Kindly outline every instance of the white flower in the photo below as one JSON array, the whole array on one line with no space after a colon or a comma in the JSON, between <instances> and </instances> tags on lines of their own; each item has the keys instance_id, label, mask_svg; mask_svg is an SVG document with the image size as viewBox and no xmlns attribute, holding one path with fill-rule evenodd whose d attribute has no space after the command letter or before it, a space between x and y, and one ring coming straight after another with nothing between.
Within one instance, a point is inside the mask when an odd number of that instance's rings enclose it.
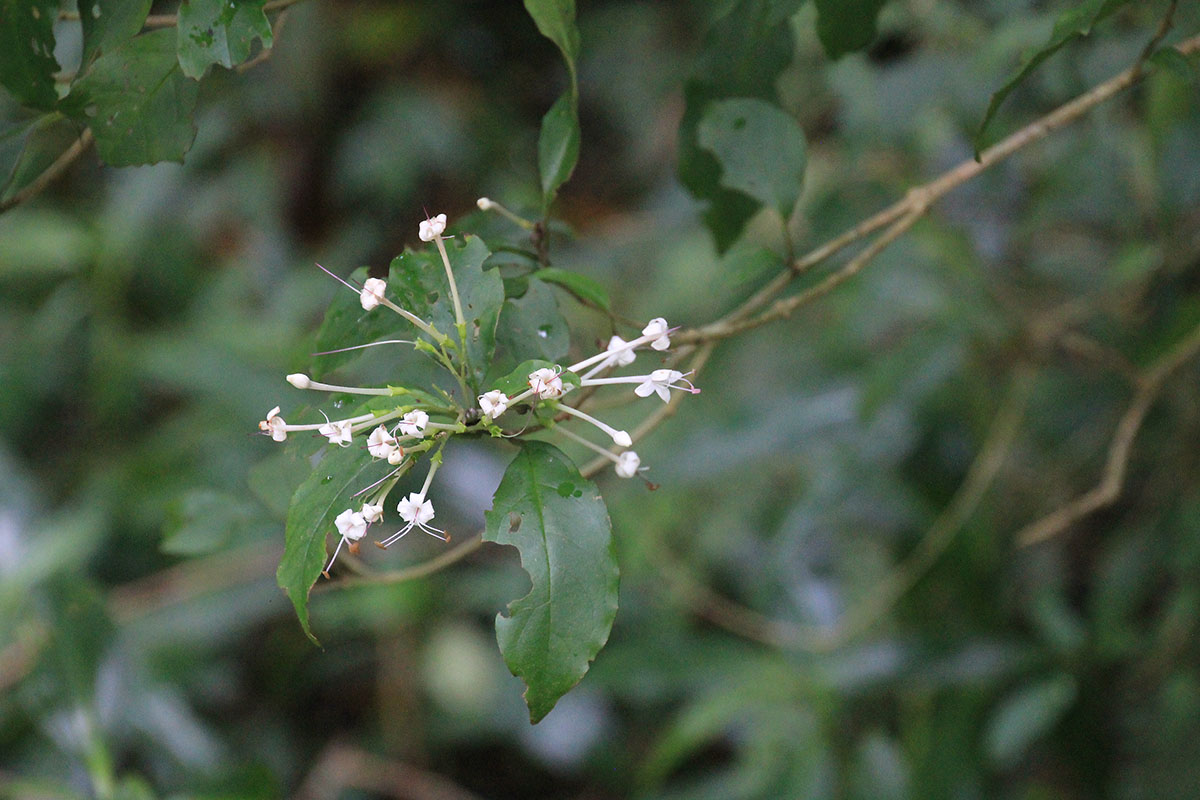
<instances>
[{"instance_id":1,"label":"white flower","mask_svg":"<svg viewBox=\"0 0 1200 800\"><path fill-rule=\"evenodd\" d=\"M651 347L656 350L665 350L670 347L669 330L669 326L664 318L659 317L651 320L642 332L644 336L653 336L657 337L651 343Z\"/></svg>"},{"instance_id":2,"label":"white flower","mask_svg":"<svg viewBox=\"0 0 1200 800\"><path fill-rule=\"evenodd\" d=\"M664 369L659 369L651 372L640 385L635 388L635 394L640 397L647 397L653 393L657 393L664 402L668 402L670 398L669 389L677 389L694 394L700 392L686 380L686 386L674 383L684 378L684 373L676 370Z\"/></svg>"},{"instance_id":3,"label":"white flower","mask_svg":"<svg viewBox=\"0 0 1200 800\"><path fill-rule=\"evenodd\" d=\"M501 390L492 390L478 397L478 401L481 409L485 415L493 419L498 417L508 408L509 398Z\"/></svg>"},{"instance_id":4,"label":"white flower","mask_svg":"<svg viewBox=\"0 0 1200 800\"><path fill-rule=\"evenodd\" d=\"M549 368L541 368L528 375L528 383L535 394L544 399L556 398L562 395L564 390L563 384L559 373Z\"/></svg>"},{"instance_id":5,"label":"white flower","mask_svg":"<svg viewBox=\"0 0 1200 800\"><path fill-rule=\"evenodd\" d=\"M286 376L286 380L297 389L307 389L310 385L310 380L308 376L302 373L294 373Z\"/></svg>"},{"instance_id":6,"label":"white flower","mask_svg":"<svg viewBox=\"0 0 1200 800\"><path fill-rule=\"evenodd\" d=\"M287 428L285 420L278 415L281 407L277 406L268 412L265 420L259 422L259 429L264 432L268 433L274 441L279 442L286 440L287 436Z\"/></svg>"},{"instance_id":7,"label":"white flower","mask_svg":"<svg viewBox=\"0 0 1200 800\"><path fill-rule=\"evenodd\" d=\"M369 454L375 458L388 458L399 449L396 443L396 439L390 434L385 426L380 425L369 436L367 441Z\"/></svg>"},{"instance_id":8,"label":"white flower","mask_svg":"<svg viewBox=\"0 0 1200 800\"><path fill-rule=\"evenodd\" d=\"M377 523L381 521L383 516L383 503L381 502L376 504L364 503L360 512L364 519L369 524Z\"/></svg>"},{"instance_id":9,"label":"white flower","mask_svg":"<svg viewBox=\"0 0 1200 800\"><path fill-rule=\"evenodd\" d=\"M386 281L378 278L368 278L364 283L363 287L360 293L360 302L363 309L368 310L372 310L378 306L386 293L387 285Z\"/></svg>"},{"instance_id":10,"label":"white flower","mask_svg":"<svg viewBox=\"0 0 1200 800\"><path fill-rule=\"evenodd\" d=\"M423 241L427 242L432 241L443 233L446 227L447 222L447 218L445 214L439 214L431 218L422 221L419 226L419 238Z\"/></svg>"},{"instance_id":11,"label":"white flower","mask_svg":"<svg viewBox=\"0 0 1200 800\"><path fill-rule=\"evenodd\" d=\"M344 420L330 421L327 419L325 424L318 428L318 433L327 437L330 443L342 446L348 446L352 440L351 423L348 419Z\"/></svg>"},{"instance_id":12,"label":"white flower","mask_svg":"<svg viewBox=\"0 0 1200 800\"><path fill-rule=\"evenodd\" d=\"M334 564L342 546L348 542L350 551L357 554L357 543L365 534L368 523L361 512L355 512L351 509L347 509L335 518L335 525L341 537L329 562L322 573L325 577L329 579L329 570Z\"/></svg>"},{"instance_id":13,"label":"white flower","mask_svg":"<svg viewBox=\"0 0 1200 800\"><path fill-rule=\"evenodd\" d=\"M605 352L612 353L611 360L606 359L604 363L609 364L614 364L618 366L626 366L634 362L636 358L636 354L633 348L627 347L628 343L619 336L614 335L611 338Z\"/></svg>"},{"instance_id":14,"label":"white flower","mask_svg":"<svg viewBox=\"0 0 1200 800\"><path fill-rule=\"evenodd\" d=\"M398 427L402 434L408 436L421 437L429 421L429 415L424 411L417 409L404 414Z\"/></svg>"},{"instance_id":15,"label":"white flower","mask_svg":"<svg viewBox=\"0 0 1200 800\"><path fill-rule=\"evenodd\" d=\"M340 535L344 538L351 541L359 541L365 534L368 523L363 513L347 509L335 518L335 525Z\"/></svg>"},{"instance_id":16,"label":"white flower","mask_svg":"<svg viewBox=\"0 0 1200 800\"><path fill-rule=\"evenodd\" d=\"M432 503L419 493L412 493L398 503L397 510L401 517L407 524L400 530L385 540L379 543L381 547L385 548L402 538L415 527L436 538L447 541L443 530L435 528L428 524L434 517L435 513Z\"/></svg>"},{"instance_id":17,"label":"white flower","mask_svg":"<svg viewBox=\"0 0 1200 800\"><path fill-rule=\"evenodd\" d=\"M393 451L387 455L387 460L389 464L395 466L400 464L404 459L405 454L403 448L397 445Z\"/></svg>"},{"instance_id":18,"label":"white flower","mask_svg":"<svg viewBox=\"0 0 1200 800\"><path fill-rule=\"evenodd\" d=\"M621 453L617 458L615 469L616 474L622 478L631 478L636 475L640 464L640 456L634 451L628 450Z\"/></svg>"}]
</instances>

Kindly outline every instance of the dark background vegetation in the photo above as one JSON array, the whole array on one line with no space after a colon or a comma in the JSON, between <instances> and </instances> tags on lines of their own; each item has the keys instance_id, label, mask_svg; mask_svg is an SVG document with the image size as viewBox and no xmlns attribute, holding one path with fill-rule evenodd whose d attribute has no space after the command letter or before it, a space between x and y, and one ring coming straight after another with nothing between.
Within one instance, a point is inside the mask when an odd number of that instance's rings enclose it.
<instances>
[{"instance_id":1,"label":"dark background vegetation","mask_svg":"<svg viewBox=\"0 0 1200 800\"><path fill-rule=\"evenodd\" d=\"M269 60L243 74L219 70L202 85L198 139L184 164L110 170L89 154L43 196L0 217L0 795L86 798L115 776L122 796L203 797L772 798L1151 798L1200 796L1200 412L1197 364L1187 364L1165 383L1134 446L1120 499L1038 546L1018 547L1015 532L1095 485L1137 372L1200 323L1200 113L1196 86L1165 71L955 192L854 281L794 317L722 342L700 380L703 389L639 449L658 490L601 476L621 557L621 607L610 641L581 685L535 728L496 649L491 621L525 583L513 552L491 546L423 581L315 593L313 648L274 582L288 484L261 463L276 451L253 431L268 407L303 402L282 376L307 366L317 324L337 287L313 267L382 266L415 237L425 210L464 217L482 194L526 210L537 206L537 122L565 85L561 59L515 2L311 2L292 7ZM602 281L622 316L701 325L728 309L770 276L785 245L777 218L764 211L734 248L719 256L674 168L682 88L713 10L704 2L581 2L581 160L556 209L575 234L553 242L553 261ZM1041 44L1065 2L899 0L888 5L872 48L831 63L819 47L809 5L796 18L797 55L776 88L810 139L806 190L790 230L802 252L971 155L974 127L1023 48ZM996 124L1008 132L1134 62L1167 4L1138 3L1056 57L1010 98ZM1008 397L1026 379L1031 393L995 481L965 523L934 544L926 533L958 489ZM465 536L478 527L510 451L485 442L447 459L438 517ZM879 619L831 650L806 634L832 630L899 575L912 587L880 608ZM563 298L580 353L609 331L608 320ZM432 540L370 557L389 567L426 560L442 546ZM386 356L345 373L387 381ZM1176 29L1193 33L1200 23L1194 3L1181 4ZM933 545L937 556L915 567L908 555Z\"/></svg>"}]
</instances>

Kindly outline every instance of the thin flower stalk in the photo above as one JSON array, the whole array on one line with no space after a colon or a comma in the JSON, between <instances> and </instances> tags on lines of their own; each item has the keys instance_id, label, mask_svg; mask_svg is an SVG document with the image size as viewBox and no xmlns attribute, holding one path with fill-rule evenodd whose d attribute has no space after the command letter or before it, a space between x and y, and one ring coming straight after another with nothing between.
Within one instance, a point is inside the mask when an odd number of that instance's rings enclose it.
<instances>
[{"instance_id":1,"label":"thin flower stalk","mask_svg":"<svg viewBox=\"0 0 1200 800\"><path fill-rule=\"evenodd\" d=\"M632 439L626 431L616 429L600 420L599 420L576 408L560 403L555 407L561 411L591 424L610 436L614 443L623 447L628 447L632 445Z\"/></svg>"}]
</instances>

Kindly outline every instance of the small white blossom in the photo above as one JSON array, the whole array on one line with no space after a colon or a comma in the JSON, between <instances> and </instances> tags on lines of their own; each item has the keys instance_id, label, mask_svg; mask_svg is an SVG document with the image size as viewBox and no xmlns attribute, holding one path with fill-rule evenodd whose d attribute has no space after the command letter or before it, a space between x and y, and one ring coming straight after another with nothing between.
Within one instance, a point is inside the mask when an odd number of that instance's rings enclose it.
<instances>
[{"instance_id":1,"label":"small white blossom","mask_svg":"<svg viewBox=\"0 0 1200 800\"><path fill-rule=\"evenodd\" d=\"M563 383L559 373L549 368L541 368L528 375L528 383L532 390L542 399L556 398L562 395L564 390Z\"/></svg>"},{"instance_id":2,"label":"small white blossom","mask_svg":"<svg viewBox=\"0 0 1200 800\"><path fill-rule=\"evenodd\" d=\"M402 420L398 426L401 433L407 436L421 437L429 421L429 415L424 411L417 409L403 415Z\"/></svg>"},{"instance_id":3,"label":"small white blossom","mask_svg":"<svg viewBox=\"0 0 1200 800\"><path fill-rule=\"evenodd\" d=\"M481 409L485 415L493 419L498 417L508 408L509 398L501 390L492 390L478 397L478 401Z\"/></svg>"},{"instance_id":4,"label":"small white blossom","mask_svg":"<svg viewBox=\"0 0 1200 800\"><path fill-rule=\"evenodd\" d=\"M677 370L659 369L651 372L640 385L635 388L635 394L640 397L647 397L656 392L664 402L668 402L670 398L670 389L676 389L694 394L700 392L689 382L684 380L687 386L675 383L685 378L683 373Z\"/></svg>"},{"instance_id":5,"label":"small white blossom","mask_svg":"<svg viewBox=\"0 0 1200 800\"><path fill-rule=\"evenodd\" d=\"M351 509L347 509L335 518L335 525L341 537L329 562L322 573L327 579L329 576L328 571L333 565L343 545L349 542L350 552L357 553L357 542L365 535L368 525L368 521L361 512L355 512Z\"/></svg>"},{"instance_id":6,"label":"small white blossom","mask_svg":"<svg viewBox=\"0 0 1200 800\"><path fill-rule=\"evenodd\" d=\"M360 512L367 523L370 524L376 523L381 521L383 516L383 503L381 502L376 504L364 503Z\"/></svg>"},{"instance_id":7,"label":"small white blossom","mask_svg":"<svg viewBox=\"0 0 1200 800\"><path fill-rule=\"evenodd\" d=\"M264 432L269 434L274 441L279 442L286 440L287 436L286 420L279 416L280 407L276 406L268 412L265 420L259 422L259 429Z\"/></svg>"},{"instance_id":8,"label":"small white blossom","mask_svg":"<svg viewBox=\"0 0 1200 800\"><path fill-rule=\"evenodd\" d=\"M436 538L446 541L443 530L435 528L428 524L434 517L435 513L432 503L419 493L412 493L398 503L397 510L401 517L407 524L400 530L379 544L385 548L402 538L415 527Z\"/></svg>"},{"instance_id":9,"label":"small white blossom","mask_svg":"<svg viewBox=\"0 0 1200 800\"><path fill-rule=\"evenodd\" d=\"M298 389L307 389L310 385L310 380L308 376L302 373L294 373L286 376L286 380L293 386Z\"/></svg>"},{"instance_id":10,"label":"small white blossom","mask_svg":"<svg viewBox=\"0 0 1200 800\"><path fill-rule=\"evenodd\" d=\"M330 421L327 419L326 423L318 428L318 433L327 437L330 443L342 446L347 446L352 442L351 422L347 420Z\"/></svg>"},{"instance_id":11,"label":"small white blossom","mask_svg":"<svg viewBox=\"0 0 1200 800\"><path fill-rule=\"evenodd\" d=\"M654 349L661 351L670 348L669 330L669 326L664 318L653 318L642 331L643 336L653 336L657 337L652 341L650 346Z\"/></svg>"},{"instance_id":12,"label":"small white blossom","mask_svg":"<svg viewBox=\"0 0 1200 800\"><path fill-rule=\"evenodd\" d=\"M612 354L611 360L606 359L605 364L614 364L617 366L626 366L634 362L636 358L636 354L633 348L626 347L627 342L619 336L613 335L605 351Z\"/></svg>"},{"instance_id":13,"label":"small white blossom","mask_svg":"<svg viewBox=\"0 0 1200 800\"><path fill-rule=\"evenodd\" d=\"M381 458L386 459L399 449L395 438L390 434L385 426L379 425L369 436L367 441L369 454L375 458Z\"/></svg>"},{"instance_id":14,"label":"small white blossom","mask_svg":"<svg viewBox=\"0 0 1200 800\"><path fill-rule=\"evenodd\" d=\"M616 462L615 471L618 476L622 478L631 478L636 475L640 464L640 457L635 451L627 450L619 455Z\"/></svg>"},{"instance_id":15,"label":"small white blossom","mask_svg":"<svg viewBox=\"0 0 1200 800\"><path fill-rule=\"evenodd\" d=\"M368 524L363 514L347 508L335 518L335 525L340 535L349 541L359 541L365 534Z\"/></svg>"},{"instance_id":16,"label":"small white blossom","mask_svg":"<svg viewBox=\"0 0 1200 800\"><path fill-rule=\"evenodd\" d=\"M477 201L477 206L480 210L485 211L490 210L493 206L493 201L486 197L480 197Z\"/></svg>"},{"instance_id":17,"label":"small white blossom","mask_svg":"<svg viewBox=\"0 0 1200 800\"><path fill-rule=\"evenodd\" d=\"M372 310L378 306L386 293L387 285L386 281L378 278L368 278L364 283L363 287L360 293L360 302L363 309L368 310Z\"/></svg>"},{"instance_id":18,"label":"small white blossom","mask_svg":"<svg viewBox=\"0 0 1200 800\"><path fill-rule=\"evenodd\" d=\"M389 464L395 466L400 464L404 459L405 454L403 448L397 445L393 451L387 455L387 460Z\"/></svg>"},{"instance_id":19,"label":"small white blossom","mask_svg":"<svg viewBox=\"0 0 1200 800\"><path fill-rule=\"evenodd\" d=\"M432 241L443 233L446 227L447 222L447 218L445 214L439 214L431 218L422 221L419 226L419 238L423 241L427 242Z\"/></svg>"}]
</instances>

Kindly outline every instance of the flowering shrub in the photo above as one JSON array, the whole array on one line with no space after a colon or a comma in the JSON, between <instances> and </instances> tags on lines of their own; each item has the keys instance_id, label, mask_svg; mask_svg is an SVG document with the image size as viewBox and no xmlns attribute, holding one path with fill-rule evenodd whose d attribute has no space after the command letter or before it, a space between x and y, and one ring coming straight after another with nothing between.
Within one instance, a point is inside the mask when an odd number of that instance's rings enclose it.
<instances>
[{"instance_id":1,"label":"flowering shrub","mask_svg":"<svg viewBox=\"0 0 1200 800\"><path fill-rule=\"evenodd\" d=\"M335 304L325 322L333 338L388 331L378 341L347 344L316 356L354 352L377 344L408 347L437 364L453 381L453 387L367 387L325 383L298 372L286 378L297 389L368 399L345 416L289 425L276 405L258 425L263 434L280 443L297 432L326 438L327 448L312 474L294 495L278 582L294 602L302 627L311 636L307 606L309 591L321 575L329 579L343 548L355 555L373 527L381 533L375 544L385 550L416 530L448 543L452 536L434 525L433 481L454 436L485 436L516 441L522 447L496 493L494 507L487 517L485 540L516 545L533 581L533 589L496 622L501 647L510 668L528 683L527 697L534 720L548 712L560 695L576 683L607 638L617 606L617 573L608 515L597 489L561 451L534 434L558 434L610 460L618 477L633 478L643 469L631 437L582 409L595 390L632 386L632 396L670 401L672 392L699 393L682 371L663 366L645 374L617 375L616 370L633 365L642 349L662 359L669 355L671 329L664 318L651 319L630 341L614 335L602 351L566 366L529 355L545 354L536 340L517 344L519 365L504 375L491 377L506 291L498 269L484 268L490 253L476 236L448 242L445 213L420 222L419 238L433 247L403 254L393 262L388 279L339 280L355 297L362 313L352 321L345 313L346 302ZM419 490L399 499L394 510L403 524L395 528L386 512L393 491L409 472L423 468L426 474ZM611 440L603 445L584 434L590 426ZM396 327L417 336L413 339L391 338ZM336 541L326 562L326 539L332 532ZM481 209L503 209L491 200L480 200Z\"/></svg>"}]
</instances>

